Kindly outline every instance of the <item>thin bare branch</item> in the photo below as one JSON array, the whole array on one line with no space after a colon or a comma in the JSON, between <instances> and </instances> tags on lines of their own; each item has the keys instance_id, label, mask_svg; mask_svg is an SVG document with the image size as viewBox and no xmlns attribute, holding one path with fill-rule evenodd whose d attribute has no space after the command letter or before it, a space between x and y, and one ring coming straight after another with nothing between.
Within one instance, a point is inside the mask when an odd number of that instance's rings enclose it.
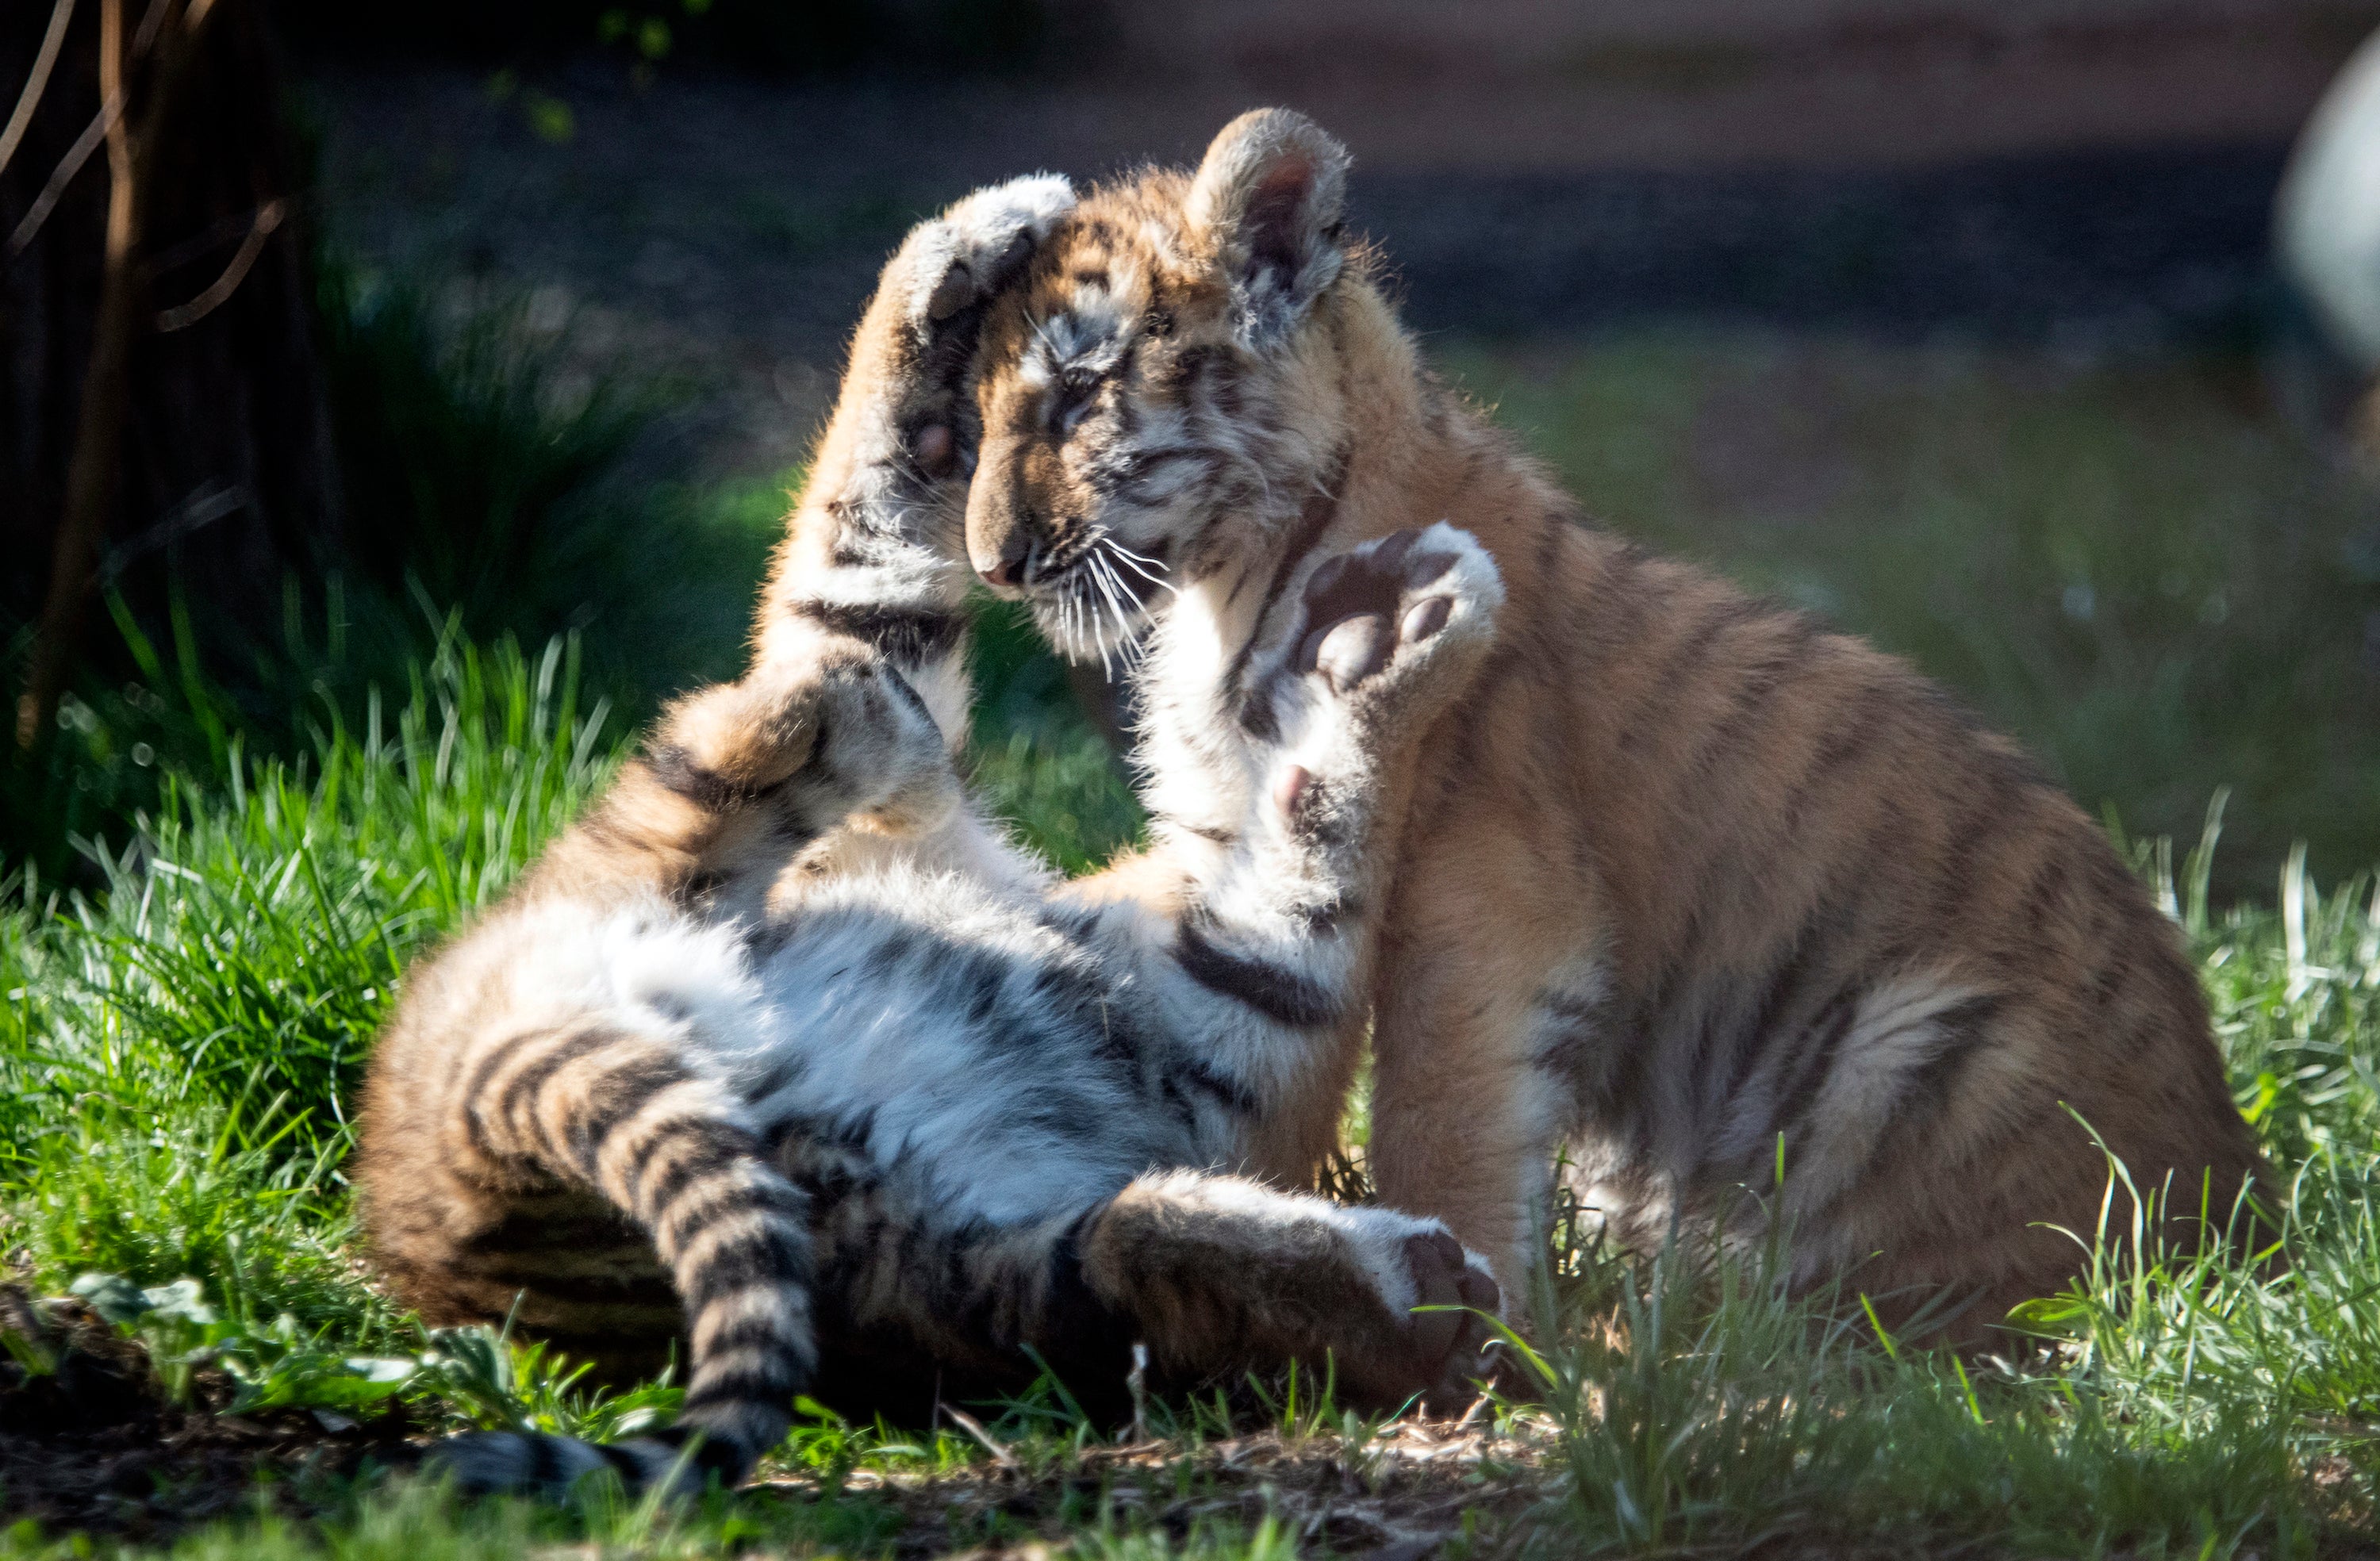
<instances>
[{"instance_id":1,"label":"thin bare branch","mask_svg":"<svg viewBox=\"0 0 2380 1561\"><path fill-rule=\"evenodd\" d=\"M238 249L217 280L185 305L158 311L154 322L161 333L176 332L197 322L227 299L236 291L261 252L271 235L280 226L285 213L285 200L275 198L259 206L248 233Z\"/></svg>"},{"instance_id":2,"label":"thin bare branch","mask_svg":"<svg viewBox=\"0 0 2380 1561\"><path fill-rule=\"evenodd\" d=\"M56 0L52 17L25 88L5 129L0 129L0 172L5 172L42 96L62 45L77 0Z\"/></svg>"},{"instance_id":3,"label":"thin bare branch","mask_svg":"<svg viewBox=\"0 0 2380 1561\"><path fill-rule=\"evenodd\" d=\"M143 59L155 41L174 0L151 0L151 4L144 14L132 41L128 57L129 63L137 63Z\"/></svg>"},{"instance_id":4,"label":"thin bare branch","mask_svg":"<svg viewBox=\"0 0 2380 1561\"><path fill-rule=\"evenodd\" d=\"M17 707L16 736L19 750L29 752L47 737L80 635L100 539L115 503L129 390L128 365L134 337L145 317L138 254L140 205L135 186L136 158L130 130L120 112L111 117L103 110L112 175L99 303L61 515L52 551L50 582L31 648L30 671ZM100 0L99 89L103 103L120 105L125 93L126 57L122 0ZM159 117L161 103L152 101L147 114Z\"/></svg>"},{"instance_id":5,"label":"thin bare branch","mask_svg":"<svg viewBox=\"0 0 2380 1561\"><path fill-rule=\"evenodd\" d=\"M60 161L9 240L10 257L23 253L37 236L66 188L120 118L125 103L121 91L110 96Z\"/></svg>"},{"instance_id":6,"label":"thin bare branch","mask_svg":"<svg viewBox=\"0 0 2380 1561\"><path fill-rule=\"evenodd\" d=\"M9 241L9 254L12 259L30 246L67 188L97 147L110 136L125 110L125 92L121 79L124 61L118 60L111 69L103 66L103 76L115 84L105 90L102 108L63 157ZM152 0L131 41L130 64L139 62L153 44L173 0ZM203 7L189 18L192 30L205 13Z\"/></svg>"}]
</instances>

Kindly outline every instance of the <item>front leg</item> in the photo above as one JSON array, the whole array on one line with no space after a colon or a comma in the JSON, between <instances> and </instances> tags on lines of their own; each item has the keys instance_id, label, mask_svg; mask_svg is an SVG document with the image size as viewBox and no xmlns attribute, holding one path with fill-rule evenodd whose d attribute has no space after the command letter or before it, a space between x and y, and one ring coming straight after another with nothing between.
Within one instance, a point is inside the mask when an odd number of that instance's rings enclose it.
<instances>
[{"instance_id":1,"label":"front leg","mask_svg":"<svg viewBox=\"0 0 2380 1561\"><path fill-rule=\"evenodd\" d=\"M970 581L959 533L981 427L969 388L983 317L1075 199L1062 177L1037 175L977 191L911 231L884 270L855 336L842 394L812 458L809 479L792 515L764 592L754 635L756 666L809 664L828 647L857 643L894 663L922 694L953 751L965 740L970 691L965 667L965 596Z\"/></svg>"},{"instance_id":2,"label":"front leg","mask_svg":"<svg viewBox=\"0 0 2380 1561\"><path fill-rule=\"evenodd\" d=\"M1160 1370L1173 1380L1194 1384L1295 1361L1315 1368L1331 1362L1342 1397L1361 1409L1391 1410L1418 1395L1440 1408L1463 1396L1478 1372L1500 1295L1485 1261L1463 1251L1440 1224L1382 1208L1351 1207L1231 1177L1179 1170L1141 1177L1086 1221L1079 1239L1082 1270L1089 1289L1130 1322Z\"/></svg>"},{"instance_id":3,"label":"front leg","mask_svg":"<svg viewBox=\"0 0 2380 1561\"><path fill-rule=\"evenodd\" d=\"M1351 1208L1234 1177L1185 1170L1152 1171L1092 1206L1022 1224L951 1223L944 1209L854 1163L831 1167L832 1146L793 1143L781 1152L789 1176L817 1201L826 1373L849 1409L881 1405L883 1389L929 1361L945 1398L1022 1387L1038 1356L1088 1400L1114 1404L1136 1341L1166 1387L1191 1387L1296 1362L1319 1370L1330 1362L1346 1401L1367 1409L1392 1410L1419 1394L1444 1404L1477 1373L1500 1295L1484 1260L1464 1252L1439 1223L1381 1208Z\"/></svg>"},{"instance_id":4,"label":"front leg","mask_svg":"<svg viewBox=\"0 0 2380 1561\"><path fill-rule=\"evenodd\" d=\"M674 701L596 806L548 848L523 889L530 899L561 893L601 905L640 893L679 902L701 896L730 914L756 912L770 882L786 865L832 833L855 829L921 838L960 816L961 791L936 720L901 672L863 647L843 646L805 664L766 663L737 683L712 685Z\"/></svg>"},{"instance_id":5,"label":"front leg","mask_svg":"<svg viewBox=\"0 0 2380 1561\"><path fill-rule=\"evenodd\" d=\"M1466 690L1486 656L1502 591L1492 560L1465 534L1443 526L1381 538L1315 573L1293 632L1251 679L1252 696L1263 702L1272 737L1252 747L1259 783L1239 829L1214 857L1184 873L1178 902L1160 913L1129 901L1086 914L1142 973L1134 991L1149 1030L1173 1038L1182 1083L1208 1106L1195 1128L1204 1154L1296 1180L1328 1145L1354 1057L1390 840L1402 813L1415 757L1435 716Z\"/></svg>"},{"instance_id":6,"label":"front leg","mask_svg":"<svg viewBox=\"0 0 2380 1561\"><path fill-rule=\"evenodd\" d=\"M1432 810L1441 827L1405 863L1386 914L1375 995L1367 1166L1378 1199L1390 1206L1440 1219L1467 1246L1488 1255L1508 1295L1526 1295L1529 1271L1542 1249L1553 1152L1576 1116L1578 1080L1613 1053L1615 1017L1602 962L1579 948L1579 892L1481 809L1469 814L1458 806Z\"/></svg>"}]
</instances>

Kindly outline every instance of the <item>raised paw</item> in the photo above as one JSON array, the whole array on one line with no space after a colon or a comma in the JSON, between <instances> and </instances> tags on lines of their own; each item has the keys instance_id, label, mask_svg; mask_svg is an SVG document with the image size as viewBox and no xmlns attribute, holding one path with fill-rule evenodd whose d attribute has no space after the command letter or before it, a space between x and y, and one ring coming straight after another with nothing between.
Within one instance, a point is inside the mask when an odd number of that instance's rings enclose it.
<instances>
[{"instance_id":1,"label":"raised paw","mask_svg":"<svg viewBox=\"0 0 2380 1561\"><path fill-rule=\"evenodd\" d=\"M979 189L962 199L928 225L932 236L924 252L928 272L939 261L941 272L922 296L923 318L937 324L1006 286L1053 224L1075 206L1072 184L1062 176L1039 173Z\"/></svg>"},{"instance_id":2,"label":"raised paw","mask_svg":"<svg viewBox=\"0 0 2380 1561\"><path fill-rule=\"evenodd\" d=\"M1371 683L1400 661L1417 662L1451 625L1464 640L1485 635L1503 592L1493 563L1475 538L1443 522L1424 529L1398 531L1324 562L1308 579L1303 596L1303 632L1287 669L1294 675L1315 674L1333 695L1344 696Z\"/></svg>"},{"instance_id":3,"label":"raised paw","mask_svg":"<svg viewBox=\"0 0 2380 1561\"><path fill-rule=\"evenodd\" d=\"M756 674L735 683L710 685L678 698L663 712L649 745L650 761L658 780L705 806L722 809L754 801L782 785L809 760L815 748L823 684L814 677L769 677Z\"/></svg>"},{"instance_id":4,"label":"raised paw","mask_svg":"<svg viewBox=\"0 0 2380 1561\"><path fill-rule=\"evenodd\" d=\"M913 230L885 271L880 290L903 317L916 354L910 367L915 377L905 415L905 444L919 467L931 478L946 477L963 464L965 412L957 395L975 352L985 303L1018 276L1041 240L1075 202L1073 188L1064 177L1044 173L977 190Z\"/></svg>"},{"instance_id":5,"label":"raised paw","mask_svg":"<svg viewBox=\"0 0 2380 1561\"><path fill-rule=\"evenodd\" d=\"M722 810L767 802L813 832L824 830L854 811L885 814L882 823L894 828L930 828L954 805L956 782L940 729L918 696L896 668L876 658L854 658L756 669L740 682L702 689L673 704L657 728L650 757L656 779L704 806Z\"/></svg>"}]
</instances>

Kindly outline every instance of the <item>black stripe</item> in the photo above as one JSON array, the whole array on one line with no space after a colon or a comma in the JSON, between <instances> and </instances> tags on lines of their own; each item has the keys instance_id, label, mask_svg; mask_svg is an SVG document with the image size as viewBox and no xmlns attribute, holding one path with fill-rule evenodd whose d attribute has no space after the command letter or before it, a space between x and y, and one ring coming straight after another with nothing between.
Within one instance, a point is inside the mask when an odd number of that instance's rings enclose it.
<instances>
[{"instance_id":1,"label":"black stripe","mask_svg":"<svg viewBox=\"0 0 2380 1561\"><path fill-rule=\"evenodd\" d=\"M1932 1056L1908 1074L1900 1114L1906 1119L1921 1115L1929 1119L1947 1107L1968 1062L1993 1038L1993 1023L2004 1001L1998 994L1981 994L1963 999L1934 1016L1930 1023L1939 1031L1939 1041Z\"/></svg>"},{"instance_id":2,"label":"black stripe","mask_svg":"<svg viewBox=\"0 0 2380 1561\"><path fill-rule=\"evenodd\" d=\"M1333 1023L1341 1016L1342 1004L1334 996L1305 977L1265 962L1232 952L1212 943L1196 923L1185 920L1179 927L1175 962L1192 979L1210 990L1235 1000L1286 1026L1314 1028Z\"/></svg>"},{"instance_id":3,"label":"black stripe","mask_svg":"<svg viewBox=\"0 0 2380 1561\"><path fill-rule=\"evenodd\" d=\"M763 1285L808 1286L812 1267L807 1252L799 1248L771 1223L724 1245L711 1254L683 1288L683 1301L692 1316L727 1294Z\"/></svg>"},{"instance_id":4,"label":"black stripe","mask_svg":"<svg viewBox=\"0 0 2380 1561\"><path fill-rule=\"evenodd\" d=\"M698 1127L722 1129L719 1132L704 1131L697 1134L699 1146L674 1158L660 1180L650 1187L644 1182L652 1162L668 1139L661 1133L646 1148L628 1180L637 1199L653 1210L657 1221L668 1213L687 1188L697 1181L747 1161L759 1162L759 1146L739 1131L706 1119L680 1119L665 1125L673 1132Z\"/></svg>"},{"instance_id":5,"label":"black stripe","mask_svg":"<svg viewBox=\"0 0 2380 1561\"><path fill-rule=\"evenodd\" d=\"M1842 794L1835 784L1842 780L1842 772L1876 748L1892 713L1878 700L1870 700L1839 713L1817 744L1809 765L1789 789L1775 836L1779 852L1799 843L1807 812L1815 798L1831 805Z\"/></svg>"},{"instance_id":6,"label":"black stripe","mask_svg":"<svg viewBox=\"0 0 2380 1561\"><path fill-rule=\"evenodd\" d=\"M1717 771L1732 772L1734 759L1774 707L1770 698L1803 664L1820 632L1806 615L1792 613L1788 615L1780 643L1748 665L1734 670L1729 713L1705 733L1689 766L1693 772L1706 776Z\"/></svg>"},{"instance_id":7,"label":"black stripe","mask_svg":"<svg viewBox=\"0 0 2380 1561\"><path fill-rule=\"evenodd\" d=\"M533 1096L549 1083L555 1074L571 1064L617 1043L619 1037L610 1031L589 1027L555 1045L515 1075L495 1103L495 1115L509 1128L525 1105L533 1104ZM541 1130L531 1135L542 1144Z\"/></svg>"},{"instance_id":8,"label":"black stripe","mask_svg":"<svg viewBox=\"0 0 2380 1561\"><path fill-rule=\"evenodd\" d=\"M1646 690L1620 725L1617 745L1623 752L1633 752L1645 739L1648 728L1668 723L1676 718L1680 697L1696 673L1709 667L1720 639L1733 630L1760 621L1779 610L1770 601L1730 593L1682 635L1648 684Z\"/></svg>"},{"instance_id":9,"label":"black stripe","mask_svg":"<svg viewBox=\"0 0 2380 1561\"><path fill-rule=\"evenodd\" d=\"M1313 936L1325 937L1335 933L1347 919L1363 914L1366 908L1362 897L1351 893L1339 895L1321 902L1298 905L1292 910L1302 926Z\"/></svg>"},{"instance_id":10,"label":"black stripe","mask_svg":"<svg viewBox=\"0 0 2380 1561\"><path fill-rule=\"evenodd\" d=\"M795 1356L804 1347L799 1334L790 1337L780 1320L746 1317L717 1329L706 1343L706 1350L717 1357L736 1349L754 1349L784 1365L782 1372L765 1363L746 1367L722 1374L714 1368L705 1373L699 1398L715 1399L735 1397L757 1397L776 1387L800 1370ZM781 1321L798 1329L805 1319L787 1318ZM760 1389L747 1386L738 1391L734 1385L761 1383ZM696 1313L692 1320L698 1325L701 1313Z\"/></svg>"},{"instance_id":11,"label":"black stripe","mask_svg":"<svg viewBox=\"0 0 2380 1561\"><path fill-rule=\"evenodd\" d=\"M957 644L965 628L962 616L947 611L909 609L870 604L848 604L798 599L789 604L793 611L833 632L859 640L896 661L914 666L944 654Z\"/></svg>"},{"instance_id":12,"label":"black stripe","mask_svg":"<svg viewBox=\"0 0 2380 1561\"><path fill-rule=\"evenodd\" d=\"M552 1030L535 1030L519 1033L493 1045L472 1070L462 1088L460 1105L468 1137L475 1153L492 1160L509 1160L517 1156L497 1148L487 1134L486 1115L479 1107L485 1100L488 1082L526 1047L553 1038Z\"/></svg>"},{"instance_id":13,"label":"black stripe","mask_svg":"<svg viewBox=\"0 0 2380 1561\"><path fill-rule=\"evenodd\" d=\"M1733 1061L1721 1100L1731 1102L1739 1096L1775 1042L1782 1026L1808 991L1813 977L1829 951L1816 931L1821 921L1832 925L1833 917L1824 914L1804 923L1774 970L1770 980L1751 1016L1735 1035Z\"/></svg>"},{"instance_id":14,"label":"black stripe","mask_svg":"<svg viewBox=\"0 0 2380 1561\"><path fill-rule=\"evenodd\" d=\"M1257 1114L1263 1103L1244 1083L1221 1074L1196 1057L1183 1056L1176 1059L1173 1070L1179 1080L1222 1102L1243 1117ZM1183 1115L1188 1116L1185 1099L1182 1104ZM1168 1089L1178 1097L1179 1091Z\"/></svg>"},{"instance_id":15,"label":"black stripe","mask_svg":"<svg viewBox=\"0 0 2380 1561\"><path fill-rule=\"evenodd\" d=\"M585 1306L677 1307L678 1296L665 1277L642 1270L636 1260L651 1261L650 1247L620 1254L625 1260L618 1271L603 1274L559 1274L537 1267L534 1252L512 1254L512 1258L462 1268L472 1279L529 1290L541 1299Z\"/></svg>"},{"instance_id":16,"label":"black stripe","mask_svg":"<svg viewBox=\"0 0 2380 1561\"><path fill-rule=\"evenodd\" d=\"M780 1054L765 1073L740 1092L740 1096L747 1105L766 1099L789 1087L806 1075L809 1067L808 1059L799 1053L788 1050Z\"/></svg>"},{"instance_id":17,"label":"black stripe","mask_svg":"<svg viewBox=\"0 0 2380 1561\"><path fill-rule=\"evenodd\" d=\"M495 1224L463 1239L455 1249L462 1256L505 1254L536 1248L565 1250L577 1253L614 1250L632 1251L648 1245L646 1235L617 1210L590 1199L581 1203L575 1194L569 1203L507 1209Z\"/></svg>"},{"instance_id":18,"label":"black stripe","mask_svg":"<svg viewBox=\"0 0 2380 1561\"><path fill-rule=\"evenodd\" d=\"M935 1279L937 1287L929 1313L949 1321L959 1337L969 1342L990 1341L995 1348L1007 1348L1015 1330L1001 1324L1014 1317L1026 1299L1008 1269L1003 1248L1010 1240L1024 1241L1031 1240L1029 1231L996 1231L982 1221L972 1220L948 1240Z\"/></svg>"},{"instance_id":19,"label":"black stripe","mask_svg":"<svg viewBox=\"0 0 2380 1561\"><path fill-rule=\"evenodd\" d=\"M807 1225L807 1210L788 1198L772 1195L772 1191L737 1187L693 1205L670 1208L656 1219L657 1236L663 1236L681 1251L706 1229L733 1216L743 1214L773 1215L797 1226Z\"/></svg>"},{"instance_id":20,"label":"black stripe","mask_svg":"<svg viewBox=\"0 0 2380 1561\"><path fill-rule=\"evenodd\" d=\"M654 780L707 811L720 813L747 806L782 786L783 781L759 788L739 785L696 763L682 745L666 744L651 749L644 763Z\"/></svg>"},{"instance_id":21,"label":"black stripe","mask_svg":"<svg viewBox=\"0 0 2380 1561\"><path fill-rule=\"evenodd\" d=\"M1099 1296L1082 1269L1082 1250L1087 1231L1111 1207L1112 1199L1092 1206L1068 1226L1048 1253L1043 1311L1045 1335L1081 1344L1104 1339L1118 1332L1124 1319L1121 1313Z\"/></svg>"},{"instance_id":22,"label":"black stripe","mask_svg":"<svg viewBox=\"0 0 2380 1561\"><path fill-rule=\"evenodd\" d=\"M1533 1005L1542 1018L1530 1040L1531 1060L1536 1067L1570 1078L1583 1072L1587 1053L1610 1034L1613 1005L1608 992L1584 996L1552 987L1541 988Z\"/></svg>"},{"instance_id":23,"label":"black stripe","mask_svg":"<svg viewBox=\"0 0 2380 1561\"><path fill-rule=\"evenodd\" d=\"M590 1088L590 1095L600 1092L600 1097L590 1101L587 1114L568 1126L568 1149L589 1177L594 1176L596 1156L613 1131L645 1107L656 1095L692 1077L687 1071L674 1060L638 1058L606 1071ZM715 1119L705 1118L666 1119L662 1131L673 1129L682 1120L715 1125ZM719 1124L720 1131L734 1131Z\"/></svg>"},{"instance_id":24,"label":"black stripe","mask_svg":"<svg viewBox=\"0 0 2380 1561\"><path fill-rule=\"evenodd\" d=\"M1536 577L1542 581L1552 581L1560 560L1561 545L1565 535L1573 529L1570 517L1559 511L1549 511L1542 519L1542 526L1535 554Z\"/></svg>"},{"instance_id":25,"label":"black stripe","mask_svg":"<svg viewBox=\"0 0 2380 1561\"><path fill-rule=\"evenodd\" d=\"M1790 1133L1787 1170L1791 1174L1792 1147L1802 1140L1806 1119L1831 1073L1836 1056L1858 1012L1860 994L1855 988L1837 995L1797 1037L1801 1054L1791 1059L1792 1075L1779 1095L1771 1121Z\"/></svg>"}]
</instances>

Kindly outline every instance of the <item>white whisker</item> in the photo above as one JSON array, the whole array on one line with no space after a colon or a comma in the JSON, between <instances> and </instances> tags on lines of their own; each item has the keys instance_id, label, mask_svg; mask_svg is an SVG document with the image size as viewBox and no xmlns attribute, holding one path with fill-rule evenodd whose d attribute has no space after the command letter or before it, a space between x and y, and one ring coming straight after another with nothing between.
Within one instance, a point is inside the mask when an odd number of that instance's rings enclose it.
<instances>
[{"instance_id":1,"label":"white whisker","mask_svg":"<svg viewBox=\"0 0 2380 1561\"><path fill-rule=\"evenodd\" d=\"M1135 573L1154 586L1178 594L1177 588L1159 572L1159 566L1156 560L1137 553L1111 538L1107 543L1107 547L1119 562L1134 569Z\"/></svg>"},{"instance_id":2,"label":"white whisker","mask_svg":"<svg viewBox=\"0 0 2380 1561\"><path fill-rule=\"evenodd\" d=\"M1130 614L1123 604L1124 592L1114 575L1114 566L1099 551L1095 550L1087 558L1093 583L1099 591L1108 615L1115 622L1113 645L1103 644L1101 649L1102 672L1109 681L1114 681L1116 657L1131 640Z\"/></svg>"}]
</instances>

